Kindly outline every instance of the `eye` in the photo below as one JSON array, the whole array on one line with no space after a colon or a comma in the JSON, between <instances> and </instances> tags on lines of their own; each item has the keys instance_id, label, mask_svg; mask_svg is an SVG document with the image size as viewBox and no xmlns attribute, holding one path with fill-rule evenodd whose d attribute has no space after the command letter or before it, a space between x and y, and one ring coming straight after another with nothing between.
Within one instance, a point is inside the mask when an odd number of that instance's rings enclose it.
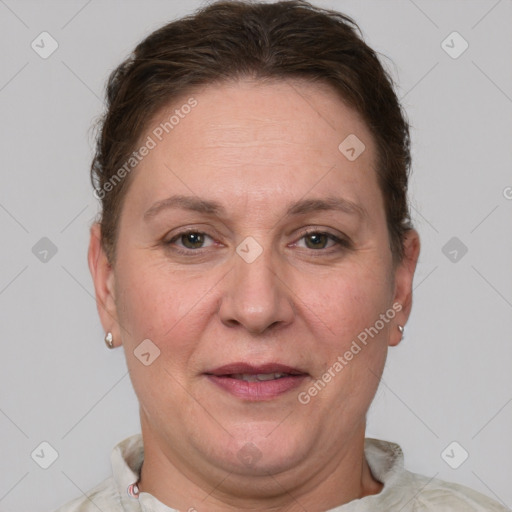
<instances>
[{"instance_id":1,"label":"eye","mask_svg":"<svg viewBox=\"0 0 512 512\"><path fill-rule=\"evenodd\" d=\"M300 239L305 241L305 247L308 249L317 250L328 249L336 246L336 245L340 246L349 247L348 241L347 241L327 232L317 231L309 231L304 233ZM330 246L325 245L330 242L328 241L332 242Z\"/></svg>"},{"instance_id":2,"label":"eye","mask_svg":"<svg viewBox=\"0 0 512 512\"><path fill-rule=\"evenodd\" d=\"M317 252L326 251L332 252L344 248L350 248L350 242L331 233L317 230L311 230L304 233L294 245ZM215 241L206 233L194 230L188 230L177 234L164 244L170 247L178 253L191 256L194 252L198 253L203 252L199 250L215 245ZM298 243L304 239L304 246ZM207 240L212 241L206 245Z\"/></svg>"},{"instance_id":3,"label":"eye","mask_svg":"<svg viewBox=\"0 0 512 512\"><path fill-rule=\"evenodd\" d=\"M206 239L214 240L210 236L205 233L201 232L195 231L190 230L185 232L179 233L169 240L166 244L171 245L177 244L177 248L184 248L188 250L200 249L205 247L204 244ZM180 252L187 252L180 249L176 249ZM176 243L181 241L181 245Z\"/></svg>"}]
</instances>

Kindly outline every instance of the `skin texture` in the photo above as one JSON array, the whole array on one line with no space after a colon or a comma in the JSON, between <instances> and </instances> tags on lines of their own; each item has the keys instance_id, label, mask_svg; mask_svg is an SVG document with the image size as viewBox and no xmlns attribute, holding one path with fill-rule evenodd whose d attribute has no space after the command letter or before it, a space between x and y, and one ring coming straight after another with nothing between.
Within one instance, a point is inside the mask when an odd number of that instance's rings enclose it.
<instances>
[{"instance_id":1,"label":"skin texture","mask_svg":"<svg viewBox=\"0 0 512 512\"><path fill-rule=\"evenodd\" d=\"M378 386L389 347L400 342L399 324L404 326L410 313L412 281L419 252L419 236L413 229L406 234L404 262L393 268L383 200L374 168L375 146L366 124L328 86L294 81L259 82L246 79L199 89L192 95L198 103L135 168L120 217L116 264L111 267L101 247L99 224L92 225L89 258L103 328L113 333L115 346L123 345L134 389L138 397L145 451L140 490L149 492L170 507L186 510L322 511L381 490L382 485L372 476L363 454L366 414ZM234 396L210 382L203 372L226 364L240 361L256 364L279 362L309 373L300 387L269 400L249 401ZM341 357L364 329L372 326L395 303L402 308L307 405L297 399ZM177 193L217 201L227 210L221 216L175 208L163 210L145 221L144 214L155 203ZM365 209L364 216L329 210L287 216L288 203L304 199L322 199L342 196ZM355 134L367 147L355 161L349 161L337 148L349 134ZM144 339L150 339L160 350L159 357L146 367L133 353ZM235 250L248 237L255 238L263 252L249 264ZM188 100L188 96L159 113L149 126L156 126ZM179 237L171 244L166 243L188 228L207 235L202 238ZM327 232L349 242L348 247L309 233ZM240 455L249 452L254 456L251 465Z\"/></svg>"}]
</instances>

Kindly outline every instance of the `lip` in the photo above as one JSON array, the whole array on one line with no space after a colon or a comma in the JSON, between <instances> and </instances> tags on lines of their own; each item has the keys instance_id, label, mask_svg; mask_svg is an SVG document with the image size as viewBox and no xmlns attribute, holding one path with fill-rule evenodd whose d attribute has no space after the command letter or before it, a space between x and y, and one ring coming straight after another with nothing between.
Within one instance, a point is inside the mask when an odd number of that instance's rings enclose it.
<instances>
[{"instance_id":1,"label":"lip","mask_svg":"<svg viewBox=\"0 0 512 512\"><path fill-rule=\"evenodd\" d=\"M206 372L206 374L217 375L221 375L240 374L240 373L253 375L267 373L288 373L293 375L306 374L304 371L287 365L271 362L259 365L255 365L243 362L238 362L225 365Z\"/></svg>"},{"instance_id":2,"label":"lip","mask_svg":"<svg viewBox=\"0 0 512 512\"><path fill-rule=\"evenodd\" d=\"M299 387L309 374L297 368L279 363L267 363L259 365L254 365L242 362L238 362L225 365L206 372L205 375L211 383L234 396L238 398L250 401L265 401L272 400ZM274 380L250 382L234 378L230 375L237 374L247 374L252 375L269 373L285 373L289 375Z\"/></svg>"}]
</instances>

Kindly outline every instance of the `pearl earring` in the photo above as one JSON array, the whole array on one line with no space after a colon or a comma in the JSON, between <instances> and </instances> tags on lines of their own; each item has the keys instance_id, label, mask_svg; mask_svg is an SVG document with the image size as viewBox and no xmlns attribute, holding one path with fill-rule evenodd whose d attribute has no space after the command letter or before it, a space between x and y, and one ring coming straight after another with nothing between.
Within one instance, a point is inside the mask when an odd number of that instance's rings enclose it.
<instances>
[{"instance_id":1,"label":"pearl earring","mask_svg":"<svg viewBox=\"0 0 512 512\"><path fill-rule=\"evenodd\" d=\"M113 336L111 332L109 332L111 331L107 332L105 338L105 342L107 346L109 349L113 349L114 347L113 340Z\"/></svg>"}]
</instances>

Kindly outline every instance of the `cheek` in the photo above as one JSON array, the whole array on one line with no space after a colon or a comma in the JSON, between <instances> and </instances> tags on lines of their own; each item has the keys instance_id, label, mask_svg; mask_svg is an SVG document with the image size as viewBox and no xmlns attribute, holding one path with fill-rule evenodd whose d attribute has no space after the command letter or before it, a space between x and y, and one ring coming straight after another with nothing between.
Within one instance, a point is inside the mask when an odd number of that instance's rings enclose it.
<instances>
[{"instance_id":1,"label":"cheek","mask_svg":"<svg viewBox=\"0 0 512 512\"><path fill-rule=\"evenodd\" d=\"M373 265L363 266L353 265L333 270L321 278L308 279L298 284L300 290L297 294L305 305L303 309L314 322L323 325L328 335L325 339L337 339L337 343L342 343L347 341L369 326L373 325L380 315L390 308L391 284L383 269L379 272Z\"/></svg>"},{"instance_id":2,"label":"cheek","mask_svg":"<svg viewBox=\"0 0 512 512\"><path fill-rule=\"evenodd\" d=\"M115 282L121 283L118 292L116 304L119 313L123 316L122 320L128 325L132 327L131 337L141 336L159 339L165 334L185 328L193 329L195 322L182 322L187 317L196 315L196 310L201 308L200 300L208 291L207 278L201 281L185 279L183 273L174 273L160 264L153 264L147 257L143 259L126 259L119 263Z\"/></svg>"},{"instance_id":3,"label":"cheek","mask_svg":"<svg viewBox=\"0 0 512 512\"><path fill-rule=\"evenodd\" d=\"M182 410L189 406L178 391L186 385L186 375L189 371L189 365L201 333L205 328L202 322L205 317L204 308L207 302L198 300L206 295L210 286L203 279L191 286L183 276L174 276L166 269L153 265L147 261L143 262L131 261L127 258L118 262L116 282L120 284L116 291L116 303L119 321L123 328L123 343L126 360L133 386L142 407L151 409L150 417L157 414L159 405L164 398L169 407ZM140 348L143 341L149 339L154 345L149 344L150 364L146 366L136 355L141 353Z\"/></svg>"},{"instance_id":4,"label":"cheek","mask_svg":"<svg viewBox=\"0 0 512 512\"><path fill-rule=\"evenodd\" d=\"M207 328L207 324L212 314L215 285L219 278L208 273L193 275L189 273L171 271L162 264L152 263L145 254L144 261L129 260L119 261L116 282L120 283L116 302L120 323L126 328L123 334L123 343L128 364L132 372L132 377L147 380L167 381L171 375L178 380L180 384L184 384L186 374L194 371L194 354ZM141 362L133 355L142 340L150 339L158 348L160 352L152 372L142 374ZM155 384L155 388L161 390L160 384Z\"/></svg>"},{"instance_id":5,"label":"cheek","mask_svg":"<svg viewBox=\"0 0 512 512\"><path fill-rule=\"evenodd\" d=\"M315 380L302 396L317 413L322 416L325 423L331 425L334 431L349 422L359 420L366 412L378 387L380 377L386 360L390 323L379 321L381 315L390 310L390 283L381 271L378 277L375 269L359 268L354 266L347 272L340 271L335 278L326 278L324 282L316 281L316 286L302 289L304 300L303 315L307 315L309 325L316 325L313 334L315 342L315 356L319 363ZM376 331L375 326L379 320L378 328ZM335 410L340 414L333 414Z\"/></svg>"}]
</instances>

